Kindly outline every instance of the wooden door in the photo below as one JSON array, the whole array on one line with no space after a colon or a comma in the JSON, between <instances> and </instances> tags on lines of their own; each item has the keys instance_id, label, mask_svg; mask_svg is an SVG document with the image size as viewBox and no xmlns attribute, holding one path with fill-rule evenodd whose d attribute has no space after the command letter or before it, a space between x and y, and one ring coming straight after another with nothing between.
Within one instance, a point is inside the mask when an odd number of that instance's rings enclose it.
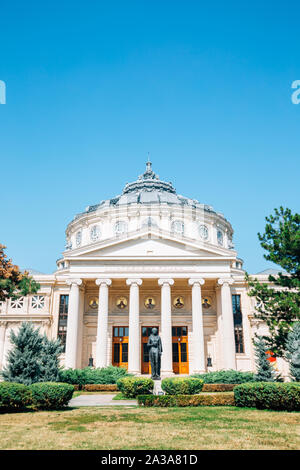
<instances>
[{"instance_id":1,"label":"wooden door","mask_svg":"<svg viewBox=\"0 0 300 470\"><path fill-rule=\"evenodd\" d=\"M123 367L127 369L128 367L128 344L129 330L128 326L113 326L113 333L112 356L112 364L115 366Z\"/></svg>"},{"instance_id":2,"label":"wooden door","mask_svg":"<svg viewBox=\"0 0 300 470\"><path fill-rule=\"evenodd\" d=\"M156 327L159 332L159 330L158 326L143 326L141 330L141 373L144 374L151 374L151 366L149 358L149 351L147 345L149 337L151 333L152 328Z\"/></svg>"},{"instance_id":3,"label":"wooden door","mask_svg":"<svg viewBox=\"0 0 300 470\"><path fill-rule=\"evenodd\" d=\"M179 326L181 327L175 326L177 327L172 327L172 343L173 365L173 372L176 374L189 374L188 351L188 330L186 326Z\"/></svg>"}]
</instances>

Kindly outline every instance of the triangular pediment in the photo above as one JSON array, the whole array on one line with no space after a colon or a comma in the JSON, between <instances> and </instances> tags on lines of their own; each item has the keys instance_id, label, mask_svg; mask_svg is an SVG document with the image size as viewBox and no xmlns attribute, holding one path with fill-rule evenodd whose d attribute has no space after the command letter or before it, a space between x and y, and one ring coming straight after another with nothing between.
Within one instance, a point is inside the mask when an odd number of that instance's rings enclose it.
<instances>
[{"instance_id":1,"label":"triangular pediment","mask_svg":"<svg viewBox=\"0 0 300 470\"><path fill-rule=\"evenodd\" d=\"M176 259L191 258L199 258L232 257L236 254L232 250L228 250L210 245L197 242L193 240L188 240L183 237L178 237L168 234L156 233L152 231L145 231L144 233L140 232L133 234L122 239L118 238L103 241L96 244L85 246L68 253L68 257L91 258L123 258L172 258Z\"/></svg>"}]
</instances>

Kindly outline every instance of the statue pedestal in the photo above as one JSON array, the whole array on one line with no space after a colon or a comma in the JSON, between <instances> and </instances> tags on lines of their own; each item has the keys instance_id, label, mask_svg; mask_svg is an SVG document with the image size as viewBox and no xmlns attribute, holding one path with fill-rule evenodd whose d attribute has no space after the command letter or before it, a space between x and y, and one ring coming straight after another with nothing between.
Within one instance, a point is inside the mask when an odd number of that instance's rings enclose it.
<instances>
[{"instance_id":1,"label":"statue pedestal","mask_svg":"<svg viewBox=\"0 0 300 470\"><path fill-rule=\"evenodd\" d=\"M153 395L164 395L164 393L161 387L161 380L155 380L154 383Z\"/></svg>"}]
</instances>

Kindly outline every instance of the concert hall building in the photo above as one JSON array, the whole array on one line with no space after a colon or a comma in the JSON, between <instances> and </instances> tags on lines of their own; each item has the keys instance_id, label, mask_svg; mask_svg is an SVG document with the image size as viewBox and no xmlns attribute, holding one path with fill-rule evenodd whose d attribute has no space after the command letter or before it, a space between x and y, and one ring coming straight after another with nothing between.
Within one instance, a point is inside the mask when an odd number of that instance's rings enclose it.
<instances>
[{"instance_id":1,"label":"concert hall building","mask_svg":"<svg viewBox=\"0 0 300 470\"><path fill-rule=\"evenodd\" d=\"M255 332L266 334L266 325L254 318L255 299L248 296L243 263L233 246L233 228L226 218L210 206L177 193L172 183L163 181L153 172L151 163L147 161L146 170L136 181L125 185L122 194L88 207L71 221L66 229L66 247L54 273L47 275L33 271L29 274L42 286L36 295L0 303L0 368L4 366L10 345L9 336L11 329L17 330L22 321L31 321L51 338L60 337L64 345L61 361L68 368L82 368L92 364L97 367L104 367L111 364L125 367L134 374L149 374L149 357L146 344L152 327L157 327L162 341L161 375L189 374L226 369L248 371L255 370L254 350L252 342ZM284 376L288 376L287 364L278 358L274 365ZM254 275L258 279L268 282L269 270Z\"/></svg>"}]
</instances>

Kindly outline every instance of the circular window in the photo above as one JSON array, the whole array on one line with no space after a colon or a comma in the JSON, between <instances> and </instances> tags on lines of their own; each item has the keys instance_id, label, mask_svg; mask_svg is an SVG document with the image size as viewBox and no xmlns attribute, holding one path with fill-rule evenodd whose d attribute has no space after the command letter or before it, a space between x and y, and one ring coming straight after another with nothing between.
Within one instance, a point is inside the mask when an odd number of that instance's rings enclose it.
<instances>
[{"instance_id":1,"label":"circular window","mask_svg":"<svg viewBox=\"0 0 300 470\"><path fill-rule=\"evenodd\" d=\"M218 244L222 246L223 244L223 232L220 230L218 230L217 233L217 238Z\"/></svg>"},{"instance_id":2,"label":"circular window","mask_svg":"<svg viewBox=\"0 0 300 470\"><path fill-rule=\"evenodd\" d=\"M81 245L82 237L82 232L80 231L79 230L76 234L76 246L80 246Z\"/></svg>"},{"instance_id":3,"label":"circular window","mask_svg":"<svg viewBox=\"0 0 300 470\"><path fill-rule=\"evenodd\" d=\"M126 222L122 221L117 221L119 222L116 222L114 230L115 230L115 234L118 235L124 234L126 232L127 228Z\"/></svg>"},{"instance_id":4,"label":"circular window","mask_svg":"<svg viewBox=\"0 0 300 470\"><path fill-rule=\"evenodd\" d=\"M200 236L203 240L207 240L208 238L208 229L206 225L199 225L199 234Z\"/></svg>"},{"instance_id":5,"label":"circular window","mask_svg":"<svg viewBox=\"0 0 300 470\"><path fill-rule=\"evenodd\" d=\"M179 220L176 220L172 222L172 231L179 234L183 234L184 232L184 224L183 222Z\"/></svg>"},{"instance_id":6,"label":"circular window","mask_svg":"<svg viewBox=\"0 0 300 470\"><path fill-rule=\"evenodd\" d=\"M97 225L95 225L91 228L90 233L90 237L93 242L97 241L100 237L101 233L100 231L100 227Z\"/></svg>"}]
</instances>

